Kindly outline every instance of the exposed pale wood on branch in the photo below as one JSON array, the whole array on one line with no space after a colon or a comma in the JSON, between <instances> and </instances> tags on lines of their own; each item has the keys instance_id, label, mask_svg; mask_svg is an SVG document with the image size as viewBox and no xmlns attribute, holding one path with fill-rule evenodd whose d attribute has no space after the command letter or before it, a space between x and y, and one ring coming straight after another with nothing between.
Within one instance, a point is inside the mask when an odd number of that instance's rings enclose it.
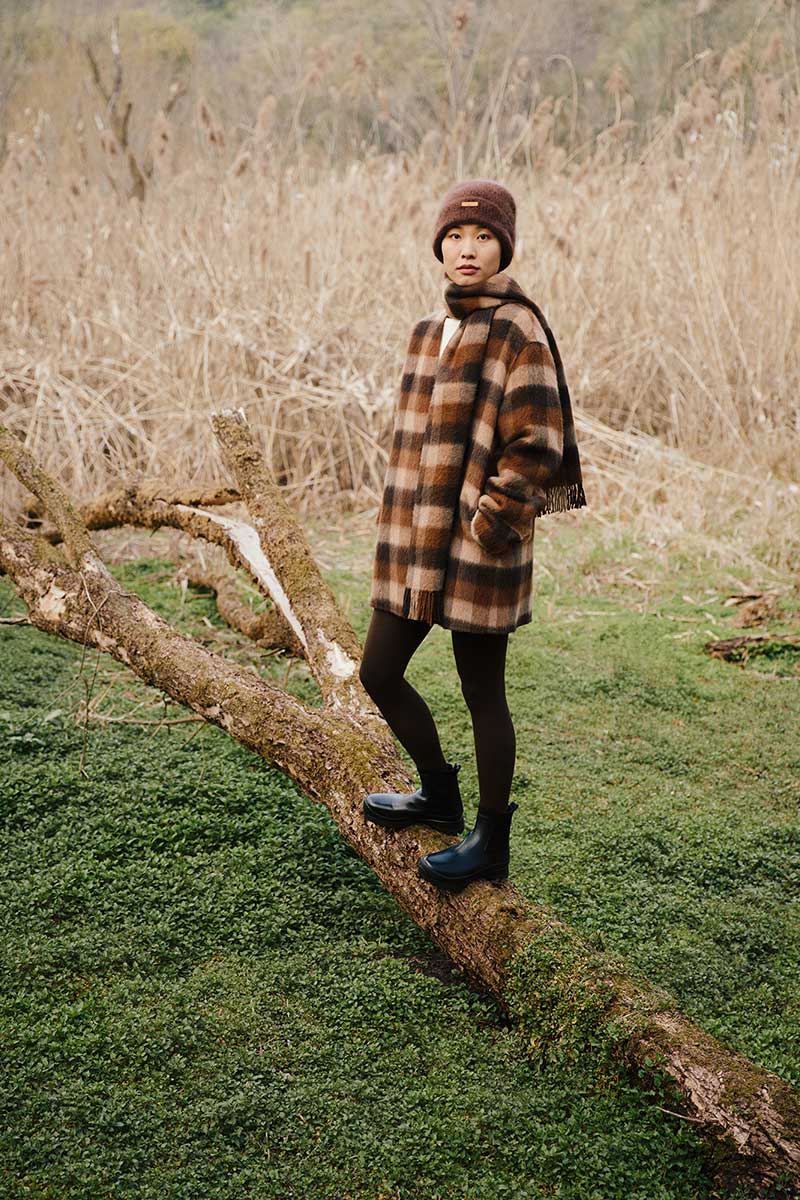
<instances>
[{"instance_id":1,"label":"exposed pale wood on branch","mask_svg":"<svg viewBox=\"0 0 800 1200\"><path fill-rule=\"evenodd\" d=\"M264 595L274 603L275 597L263 575L256 570L250 555L244 552L242 542L247 542L247 524L206 511L213 507L241 500L238 490L223 485L166 487L155 480L143 480L111 491L79 507L78 511L88 530L116 528L128 524L151 529L171 527L221 547L233 565L244 570ZM303 643L279 609L274 607L257 622L258 631L248 619L249 610L238 612L238 621L248 623L247 629L236 621L229 622L264 645L286 648L294 653L304 655ZM224 589L220 604L230 612L234 593L219 575L217 580ZM62 539L58 528L42 528L42 536L55 545ZM32 516L44 512L41 500L28 508ZM245 533L244 539L233 535L243 525Z\"/></svg>"},{"instance_id":2,"label":"exposed pale wood on branch","mask_svg":"<svg viewBox=\"0 0 800 1200\"><path fill-rule=\"evenodd\" d=\"M415 922L457 963L483 984L516 1021L533 1050L555 1002L564 1016L596 997L595 1027L608 1031L620 1059L635 1069L634 1078L652 1082L654 1070L673 1086L668 1109L693 1120L700 1132L712 1139L728 1180L747 1179L765 1185L781 1174L800 1183L800 1097L784 1080L744 1058L688 1020L668 992L635 978L622 962L600 952L547 909L526 899L510 884L475 883L456 896L439 893L416 874L419 855L452 841L421 826L394 832L364 823L361 800L368 790L409 790L412 784L390 736L358 683L359 643L321 577L296 518L269 477L241 415L225 411L214 416L214 430L254 522L247 537L241 527L225 531L263 588L276 586L284 619L303 634L298 643L323 695L323 708L312 708L174 630L135 595L122 588L108 572L75 508L12 436L0 428L0 456L46 504L48 514L64 538L66 558L42 536L0 522L0 566L14 582L36 627L108 652L146 680L284 770L306 794L325 804L341 833ZM173 509L202 538L218 527L209 510L155 501L163 515ZM536 986L524 983L535 966Z\"/></svg>"}]
</instances>

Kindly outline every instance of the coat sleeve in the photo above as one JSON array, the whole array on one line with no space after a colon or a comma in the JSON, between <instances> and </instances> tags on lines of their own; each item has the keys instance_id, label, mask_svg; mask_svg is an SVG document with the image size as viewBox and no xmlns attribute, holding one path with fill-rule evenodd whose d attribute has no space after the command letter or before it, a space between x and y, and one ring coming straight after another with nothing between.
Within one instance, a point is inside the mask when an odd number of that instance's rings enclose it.
<instances>
[{"instance_id":1,"label":"coat sleeve","mask_svg":"<svg viewBox=\"0 0 800 1200\"><path fill-rule=\"evenodd\" d=\"M545 488L561 464L563 453L563 422L555 363L548 344L531 340L518 352L509 369L497 422L497 437L501 448L495 474L487 478L470 526L473 536L489 554L499 554L513 543L530 540L533 535L534 519L545 507Z\"/></svg>"}]
</instances>

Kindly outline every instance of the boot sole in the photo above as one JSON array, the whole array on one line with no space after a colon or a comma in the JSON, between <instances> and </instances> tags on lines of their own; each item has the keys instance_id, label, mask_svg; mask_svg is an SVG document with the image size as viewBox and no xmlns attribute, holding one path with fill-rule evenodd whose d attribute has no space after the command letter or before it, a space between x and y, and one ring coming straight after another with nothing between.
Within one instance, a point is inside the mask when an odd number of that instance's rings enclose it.
<instances>
[{"instance_id":1,"label":"boot sole","mask_svg":"<svg viewBox=\"0 0 800 1200\"><path fill-rule=\"evenodd\" d=\"M509 876L509 867L490 867L464 878L454 879L439 876L429 869L426 873L421 861L418 867L418 873L421 878L448 892L458 892L462 890L472 882L482 880L501 882L507 880Z\"/></svg>"},{"instance_id":2,"label":"boot sole","mask_svg":"<svg viewBox=\"0 0 800 1200\"><path fill-rule=\"evenodd\" d=\"M365 807L364 814L366 819L385 828L399 829L418 824L422 824L435 830L441 832L454 834L463 832L465 828L465 823L463 818L459 821L419 817L415 818L403 818L395 819L388 817L378 816Z\"/></svg>"}]
</instances>

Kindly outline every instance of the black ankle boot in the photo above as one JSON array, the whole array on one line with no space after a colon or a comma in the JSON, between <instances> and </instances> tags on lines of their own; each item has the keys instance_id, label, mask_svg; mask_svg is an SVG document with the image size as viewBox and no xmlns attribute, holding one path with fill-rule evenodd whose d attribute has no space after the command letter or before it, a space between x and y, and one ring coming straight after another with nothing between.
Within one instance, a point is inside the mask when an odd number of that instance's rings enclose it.
<instances>
[{"instance_id":1,"label":"black ankle boot","mask_svg":"<svg viewBox=\"0 0 800 1200\"><path fill-rule=\"evenodd\" d=\"M418 862L418 874L444 891L459 891L472 881L481 878L500 880L508 878L510 854L510 826L513 813L519 806L513 801L506 812L499 814L478 812L473 830L458 844L423 856Z\"/></svg>"},{"instance_id":2,"label":"black ankle boot","mask_svg":"<svg viewBox=\"0 0 800 1200\"><path fill-rule=\"evenodd\" d=\"M364 817L387 828L401 828L414 824L421 823L442 832L459 833L465 828L462 802L457 775L462 764L454 763L438 770L418 769L422 785L411 794L380 793L367 795L363 803Z\"/></svg>"}]
</instances>

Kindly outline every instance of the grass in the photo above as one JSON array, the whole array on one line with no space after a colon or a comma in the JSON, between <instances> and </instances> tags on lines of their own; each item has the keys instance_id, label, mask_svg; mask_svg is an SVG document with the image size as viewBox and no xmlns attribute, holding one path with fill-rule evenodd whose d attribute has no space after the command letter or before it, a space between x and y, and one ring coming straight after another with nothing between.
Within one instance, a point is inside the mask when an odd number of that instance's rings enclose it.
<instances>
[{"instance_id":1,"label":"grass","mask_svg":"<svg viewBox=\"0 0 800 1200\"><path fill-rule=\"evenodd\" d=\"M344 1200L529 1200L703 1200L716 1194L693 1126L662 1112L624 1081L603 1076L588 1059L537 1072L494 1002L467 986L343 842L325 809L307 800L283 775L210 726L145 727L93 720L83 731L84 678L107 697L99 713L123 716L144 700L158 716L158 696L112 662L90 655L79 676L80 648L22 626L0 626L0 788L6 852L2 867L0 1174L3 1196L95 1200L101 1197ZM737 1049L800 1087L798 885L800 881L798 695L797 673L774 678L706 656L702 642L731 628L727 572L674 551L666 564L628 535L609 543L602 555L578 527L541 538L533 623L511 636L507 689L518 736L512 878L516 885L671 989L692 1018ZM470 728L446 632L435 628L412 661L408 675L431 703L448 757L460 757L468 817L478 801ZM172 620L235 651L208 598L171 587L163 560L114 565L115 574ZM363 559L333 557L324 573L363 639L369 617ZM0 580L2 615L22 611L8 581ZM287 682L309 700L314 690L299 667ZM283 674L280 662L260 656L264 671Z\"/></svg>"}]
</instances>

